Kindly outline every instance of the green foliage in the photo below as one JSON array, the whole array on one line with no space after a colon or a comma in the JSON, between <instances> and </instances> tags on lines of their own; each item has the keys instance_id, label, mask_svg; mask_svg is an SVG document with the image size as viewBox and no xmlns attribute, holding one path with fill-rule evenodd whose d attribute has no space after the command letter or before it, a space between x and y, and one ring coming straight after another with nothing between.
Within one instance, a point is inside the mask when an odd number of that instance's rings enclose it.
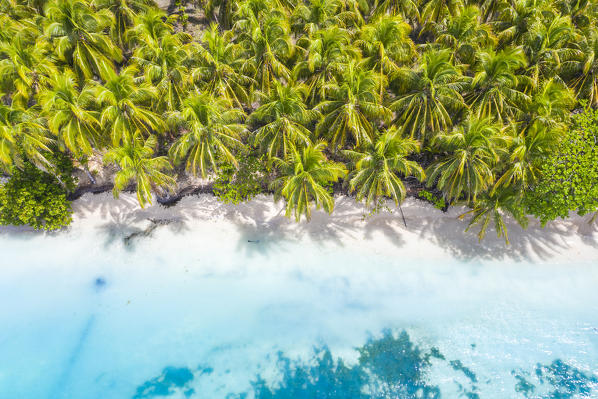
<instances>
[{"instance_id":1,"label":"green foliage","mask_svg":"<svg viewBox=\"0 0 598 399\"><path fill-rule=\"evenodd\" d=\"M222 202L236 204L248 201L262 192L265 184L265 180L269 171L264 160L264 156L248 152L238 156L238 168L229 163L224 163L220 169L220 173L213 186L214 195Z\"/></svg>"},{"instance_id":2,"label":"green foliage","mask_svg":"<svg viewBox=\"0 0 598 399\"><path fill-rule=\"evenodd\" d=\"M400 203L407 193L402 179L410 175L424 181L432 192L442 192L444 202L465 204L473 209L472 222L484 232L491 222L506 239L503 213L518 214L522 202L544 222L574 209L582 213L596 209L595 178L588 133L570 137L571 111L583 100L593 107L598 106L598 9L594 1L568 2L557 0L469 1L455 0L176 0L170 17L151 0L0 0L0 168L6 172L29 161L43 172L51 166L50 148L66 149L79 162L96 154L109 154L103 161L116 163L115 192L135 183L141 205L149 202L152 194L174 186L178 166L184 164L187 173L217 180L215 192L224 201L236 203L250 198L273 181L287 204L287 215L310 216L311 206L333 211L332 187L343 186L374 207L385 197ZM199 7L210 25L186 14L191 5ZM257 147L245 161L247 146ZM262 161L273 170L263 171Z\"/></svg>"},{"instance_id":3,"label":"green foliage","mask_svg":"<svg viewBox=\"0 0 598 399\"><path fill-rule=\"evenodd\" d=\"M552 153L543 163L541 168L542 176L532 190L526 193L526 202L529 212L539 217L543 224L558 217L564 218L568 216L570 211L575 211L582 215L593 212L598 211L598 110L586 108L584 112L573 116L574 126L570 129L556 152Z\"/></svg>"},{"instance_id":4,"label":"green foliage","mask_svg":"<svg viewBox=\"0 0 598 399\"><path fill-rule=\"evenodd\" d=\"M56 175L47 173L37 168L29 162L25 162L22 169L15 167L11 169L12 174L10 178L0 189L0 225L28 225L38 230L54 230L59 229L70 224L72 211L70 202L67 198L67 190L73 190L75 185L71 175L73 166L69 158L59 152L55 152L51 157L56 166Z\"/></svg>"},{"instance_id":5,"label":"green foliage","mask_svg":"<svg viewBox=\"0 0 598 399\"><path fill-rule=\"evenodd\" d=\"M443 197L438 197L429 191L425 190L420 190L418 193L418 197L419 197L426 200L434 205L434 207L440 210L444 210L447 206L445 201Z\"/></svg>"}]
</instances>

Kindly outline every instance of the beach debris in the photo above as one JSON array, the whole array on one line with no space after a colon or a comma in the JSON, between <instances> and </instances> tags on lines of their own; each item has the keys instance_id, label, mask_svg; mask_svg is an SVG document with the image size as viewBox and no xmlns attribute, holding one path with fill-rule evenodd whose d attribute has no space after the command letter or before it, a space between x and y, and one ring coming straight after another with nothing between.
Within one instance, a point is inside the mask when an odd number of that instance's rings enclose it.
<instances>
[{"instance_id":1,"label":"beach debris","mask_svg":"<svg viewBox=\"0 0 598 399\"><path fill-rule=\"evenodd\" d=\"M171 219L157 219L149 218L146 220L150 221L150 225L145 229L140 231L134 232L124 237L123 241L126 246L130 246L133 239L141 237L148 237L152 234L154 230L160 226L170 224L175 221Z\"/></svg>"}]
</instances>

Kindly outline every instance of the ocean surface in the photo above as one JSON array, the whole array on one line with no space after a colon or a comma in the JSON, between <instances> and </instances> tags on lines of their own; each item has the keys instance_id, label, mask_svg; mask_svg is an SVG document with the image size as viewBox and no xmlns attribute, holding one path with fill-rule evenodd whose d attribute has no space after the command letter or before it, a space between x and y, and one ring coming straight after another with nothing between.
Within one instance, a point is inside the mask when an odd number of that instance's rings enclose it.
<instances>
[{"instance_id":1,"label":"ocean surface","mask_svg":"<svg viewBox=\"0 0 598 399\"><path fill-rule=\"evenodd\" d=\"M130 228L123 222L94 223L53 234L7 231L0 232L0 399L115 398L313 399L338 398L598 398L598 261L522 261L462 259L448 254L442 257L405 251L401 244L378 250L375 238L354 245L324 234L302 241L251 230L238 231L213 223L196 227L159 224L147 230Z\"/></svg>"}]
</instances>

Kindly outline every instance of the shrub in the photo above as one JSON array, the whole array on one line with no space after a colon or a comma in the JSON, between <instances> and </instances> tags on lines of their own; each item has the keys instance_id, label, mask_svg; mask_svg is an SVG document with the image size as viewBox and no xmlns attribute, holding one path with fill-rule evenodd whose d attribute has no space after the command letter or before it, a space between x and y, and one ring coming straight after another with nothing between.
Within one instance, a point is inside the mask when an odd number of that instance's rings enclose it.
<instances>
[{"instance_id":1,"label":"shrub","mask_svg":"<svg viewBox=\"0 0 598 399\"><path fill-rule=\"evenodd\" d=\"M67 190L74 190L74 181L71 176L72 164L64 154L54 153L53 160L57 170L56 176L43 171L26 161L22 169L12 167L10 179L0 188L0 225L29 225L36 229L53 230L61 228L70 224L72 211L70 202L67 198Z\"/></svg>"},{"instance_id":2,"label":"shrub","mask_svg":"<svg viewBox=\"0 0 598 399\"><path fill-rule=\"evenodd\" d=\"M221 202L236 204L250 200L263 191L263 182L268 173L268 169L263 161L263 157L259 157L251 153L238 155L238 169L233 165L229 163L224 164L221 168L220 173L213 186L213 193Z\"/></svg>"},{"instance_id":3,"label":"shrub","mask_svg":"<svg viewBox=\"0 0 598 399\"><path fill-rule=\"evenodd\" d=\"M570 211L575 211L582 215L598 210L598 110L587 109L582 113L573 116L574 127L568 131L567 135L561 143L559 149L546 158L541 166L542 174L535 186L527 193L525 200L528 212L540 218L542 224L559 217L566 218Z\"/></svg>"}]
</instances>

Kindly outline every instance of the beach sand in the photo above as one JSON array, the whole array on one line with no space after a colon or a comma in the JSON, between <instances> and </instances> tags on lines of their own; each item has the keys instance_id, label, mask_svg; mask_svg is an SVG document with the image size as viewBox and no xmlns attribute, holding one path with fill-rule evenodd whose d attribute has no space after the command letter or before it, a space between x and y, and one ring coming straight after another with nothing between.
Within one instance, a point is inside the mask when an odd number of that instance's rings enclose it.
<instances>
[{"instance_id":1,"label":"beach sand","mask_svg":"<svg viewBox=\"0 0 598 399\"><path fill-rule=\"evenodd\" d=\"M389 201L388 206L391 212L385 211L369 216L366 208L349 197L337 196L333 214L329 215L322 211L314 211L311 221L302 220L298 223L284 216L284 202L275 202L271 196L261 195L246 203L236 205L220 203L214 196L205 194L185 197L175 206L166 207L156 204L143 208L139 206L134 194L124 193L116 200L111 193L85 194L73 203L74 212L72 229L96 229L100 226L127 234L143 234L153 223L149 220L159 221L158 225L149 230L168 228L185 230L197 235L208 234L212 237L220 235L227 240L235 239L242 243L259 240L259 246L264 247L282 240L315 242L324 246L359 246L376 253L403 254L415 257L425 252L427 259L451 257L459 260L553 262L598 260L598 227L588 224L589 216L572 215L569 219L550 222L543 229L537 220L530 219L529 227L524 230L513 220L507 220L510 245L506 245L503 239L497 237L493 227L489 228L486 238L479 243L476 229L466 233L467 221L458 218L467 208L454 207L445 213L418 199L408 198L402 206L407 226L405 226L399 210Z\"/></svg>"}]
</instances>

